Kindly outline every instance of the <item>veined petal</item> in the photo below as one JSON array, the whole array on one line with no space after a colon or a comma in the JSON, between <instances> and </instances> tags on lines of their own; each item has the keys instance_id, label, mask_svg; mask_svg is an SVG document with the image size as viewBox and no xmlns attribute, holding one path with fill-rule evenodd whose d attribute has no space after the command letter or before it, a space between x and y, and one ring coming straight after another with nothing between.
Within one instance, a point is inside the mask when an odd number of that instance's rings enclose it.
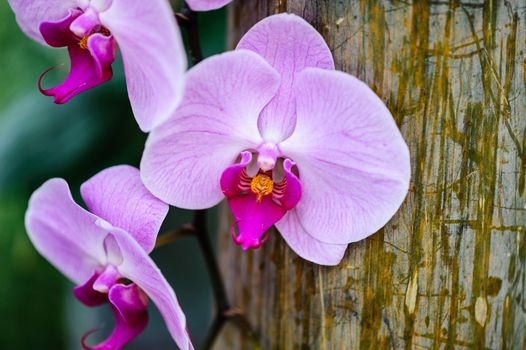
<instances>
[{"instance_id":1,"label":"veined petal","mask_svg":"<svg viewBox=\"0 0 526 350\"><path fill-rule=\"evenodd\" d=\"M47 21L56 21L66 17L71 9L74 9L78 6L76 0L7 0L16 16L17 23L26 35L43 44L45 43L40 31L40 24Z\"/></svg>"},{"instance_id":2,"label":"veined petal","mask_svg":"<svg viewBox=\"0 0 526 350\"><path fill-rule=\"evenodd\" d=\"M113 225L130 233L148 254L153 248L161 225L168 211L168 205L155 197L145 188L140 178L139 170L130 166L122 165L105 169L84 183L81 187L81 194L90 211Z\"/></svg>"},{"instance_id":3,"label":"veined petal","mask_svg":"<svg viewBox=\"0 0 526 350\"><path fill-rule=\"evenodd\" d=\"M111 233L115 238L119 246L123 256L123 262L118 268L119 272L125 277L132 281L145 292L158 308L164 320L171 335L181 350L192 350L193 346L186 328L186 319L184 313L180 307L175 294L172 288L153 261L136 241L131 238L129 234L115 227Z\"/></svg>"},{"instance_id":4,"label":"veined petal","mask_svg":"<svg viewBox=\"0 0 526 350\"><path fill-rule=\"evenodd\" d=\"M186 209L200 209L210 207L218 203L223 197L219 183L221 175L225 168L234 163L240 152L246 149L256 147L261 141L257 126L258 115L274 94L279 84L279 75L261 57L249 51L241 50L211 57L199 64L188 72L186 89L182 104L170 120L151 133L147 141L141 164L141 176L147 188L155 195L170 204Z\"/></svg>"},{"instance_id":5,"label":"veined petal","mask_svg":"<svg viewBox=\"0 0 526 350\"><path fill-rule=\"evenodd\" d=\"M222 7L231 2L233 1L231 0L188 0L186 1L192 10L197 11L207 11L217 9Z\"/></svg>"},{"instance_id":6,"label":"veined petal","mask_svg":"<svg viewBox=\"0 0 526 350\"><path fill-rule=\"evenodd\" d=\"M282 152L297 162L304 195L296 208L298 220L311 236L325 243L343 244L360 240L372 234L386 224L403 202L408 190L410 174L409 154L408 149L388 109L367 85L350 75L340 72L309 68L300 74L296 85L297 107L297 126L292 136L280 145Z\"/></svg>"},{"instance_id":7,"label":"veined petal","mask_svg":"<svg viewBox=\"0 0 526 350\"><path fill-rule=\"evenodd\" d=\"M331 52L321 35L308 23L300 17L292 14L281 14L268 17L259 22L248 31L239 42L237 49L246 49L256 52L274 67L281 74L281 84L276 95L263 111L258 122L258 126L263 138L267 141L278 143L290 136L294 128L296 120L294 89L296 74L307 67L316 67L324 69L334 69L334 64Z\"/></svg>"},{"instance_id":8,"label":"veined petal","mask_svg":"<svg viewBox=\"0 0 526 350\"><path fill-rule=\"evenodd\" d=\"M180 102L183 93L184 75L186 68L186 55L179 30L172 11L168 1L164 0L149 1L139 0L114 0L107 10L100 13L99 17L103 25L108 28L116 40L122 54L129 97L134 114L142 131L149 131L159 125L170 117Z\"/></svg>"},{"instance_id":9,"label":"veined petal","mask_svg":"<svg viewBox=\"0 0 526 350\"><path fill-rule=\"evenodd\" d=\"M345 253L348 244L331 244L322 242L316 239L309 234L302 225L296 210L292 209L275 225L278 230L291 249L302 258L317 264L329 266L334 266L340 263Z\"/></svg>"},{"instance_id":10,"label":"veined petal","mask_svg":"<svg viewBox=\"0 0 526 350\"><path fill-rule=\"evenodd\" d=\"M88 212L74 202L67 184L63 179L51 179L34 192L30 200L25 220L26 229L31 240L37 250L60 271L77 284L83 283L91 277L97 268L104 264L106 259L103 242L107 232L96 224L98 217Z\"/></svg>"}]
</instances>

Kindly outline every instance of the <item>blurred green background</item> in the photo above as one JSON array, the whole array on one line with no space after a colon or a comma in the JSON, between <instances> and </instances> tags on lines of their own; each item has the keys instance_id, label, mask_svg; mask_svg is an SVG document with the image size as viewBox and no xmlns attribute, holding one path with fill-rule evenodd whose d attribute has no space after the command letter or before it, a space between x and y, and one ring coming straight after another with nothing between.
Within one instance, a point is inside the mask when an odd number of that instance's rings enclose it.
<instances>
[{"instance_id":1,"label":"blurred green background","mask_svg":"<svg viewBox=\"0 0 526 350\"><path fill-rule=\"evenodd\" d=\"M20 30L6 1L1 1L0 7L0 349L80 349L80 338L85 332L103 325L104 329L88 339L90 343L108 334L114 322L108 307L86 308L74 299L71 292L73 285L39 256L27 238L23 222L28 199L32 192L50 177L62 177L68 181L79 203L78 189L81 183L102 169L117 164L130 164L138 166L146 137L137 127L128 102L120 57L114 65L114 79L108 83L77 96L65 105L54 105L50 97L41 96L37 88L37 79L43 71L52 66L61 66L44 79L44 86L51 86L61 81L67 73L68 59L65 50L44 47L26 37ZM202 341L211 321L213 306L212 295L206 270L196 242L191 238L185 238L153 252L153 257L174 288L187 316L190 333L197 346ZM223 51L225 46L226 10L220 10L201 14L199 20L204 55L208 56ZM174 345L156 309L150 302L151 319L145 332L125 349L175 349ZM161 232L191 220L188 212L172 209Z\"/></svg>"}]
</instances>

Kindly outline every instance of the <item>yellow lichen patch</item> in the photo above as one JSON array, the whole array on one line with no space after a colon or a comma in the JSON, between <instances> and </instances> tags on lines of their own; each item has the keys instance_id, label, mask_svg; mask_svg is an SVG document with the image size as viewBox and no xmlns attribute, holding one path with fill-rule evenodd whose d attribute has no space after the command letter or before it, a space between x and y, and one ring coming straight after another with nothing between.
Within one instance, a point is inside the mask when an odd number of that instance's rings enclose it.
<instances>
[{"instance_id":1,"label":"yellow lichen patch","mask_svg":"<svg viewBox=\"0 0 526 350\"><path fill-rule=\"evenodd\" d=\"M251 183L251 191L257 195L257 202L261 202L263 196L268 195L272 192L274 187L274 183L270 176L260 173L253 177Z\"/></svg>"}]
</instances>

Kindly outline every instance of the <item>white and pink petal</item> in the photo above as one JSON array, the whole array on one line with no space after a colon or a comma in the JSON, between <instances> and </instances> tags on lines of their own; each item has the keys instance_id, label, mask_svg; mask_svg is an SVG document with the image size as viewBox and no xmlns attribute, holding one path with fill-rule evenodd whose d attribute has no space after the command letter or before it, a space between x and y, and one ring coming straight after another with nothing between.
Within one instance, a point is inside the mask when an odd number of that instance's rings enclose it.
<instances>
[{"instance_id":1,"label":"white and pink petal","mask_svg":"<svg viewBox=\"0 0 526 350\"><path fill-rule=\"evenodd\" d=\"M317 264L328 266L333 266L338 265L343 258L348 244L332 244L322 242L316 239L307 232L303 226L296 210L290 211L275 225L290 248L298 255L304 259Z\"/></svg>"},{"instance_id":2,"label":"white and pink petal","mask_svg":"<svg viewBox=\"0 0 526 350\"><path fill-rule=\"evenodd\" d=\"M265 18L252 27L243 37L238 44L237 49L245 49L255 52L266 60L272 67L278 71L281 77L281 84L276 94L262 112L258 122L259 129L265 141L278 143L290 136L296 123L294 86L296 74L308 67L314 67L331 70L335 68L331 52L321 35L308 23L300 17L292 14L279 14Z\"/></svg>"},{"instance_id":3,"label":"white and pink petal","mask_svg":"<svg viewBox=\"0 0 526 350\"><path fill-rule=\"evenodd\" d=\"M126 165L121 165L105 169L81 185L81 194L90 211L113 225L130 233L148 254L153 248L161 225L168 212L168 205L152 195L141 182L139 169Z\"/></svg>"},{"instance_id":4,"label":"white and pink petal","mask_svg":"<svg viewBox=\"0 0 526 350\"><path fill-rule=\"evenodd\" d=\"M192 350L193 346L186 325L186 318L179 304L174 291L152 259L148 255L140 245L125 232L115 227L111 232L119 247L123 258L122 264L118 266L118 270L122 275L135 283L154 303L163 317L169 332L181 350Z\"/></svg>"},{"instance_id":5,"label":"white and pink petal","mask_svg":"<svg viewBox=\"0 0 526 350\"><path fill-rule=\"evenodd\" d=\"M8 0L8 2L16 16L17 23L26 35L39 42L45 44L44 38L42 36L40 30L40 25L44 22L57 21L62 19L69 15L70 10L77 8L77 0Z\"/></svg>"},{"instance_id":6,"label":"white and pink petal","mask_svg":"<svg viewBox=\"0 0 526 350\"><path fill-rule=\"evenodd\" d=\"M309 68L300 74L296 85L297 107L297 126L292 136L280 145L282 152L297 162L304 195L296 208L297 220L313 237L322 242L333 244L344 244L360 240L372 234L385 225L401 205L408 191L410 172L410 162L408 149L392 116L382 101L367 85L350 75L340 72Z\"/></svg>"},{"instance_id":7,"label":"white and pink petal","mask_svg":"<svg viewBox=\"0 0 526 350\"><path fill-rule=\"evenodd\" d=\"M222 173L229 165L233 164L241 151L257 147L262 141L257 128L257 119L261 111L274 95L279 83L279 77L275 70L258 55L246 50L239 50L211 57L191 69L187 74L187 85L182 103L172 118L165 124L151 133L147 141L141 164L141 176L146 186L154 195L168 203L185 209L203 209L217 204L223 197L219 183Z\"/></svg>"},{"instance_id":8,"label":"white and pink petal","mask_svg":"<svg viewBox=\"0 0 526 350\"><path fill-rule=\"evenodd\" d=\"M231 0L186 0L187 3L192 10L197 11L205 11L214 10L220 8L228 4L233 1Z\"/></svg>"},{"instance_id":9,"label":"white and pink petal","mask_svg":"<svg viewBox=\"0 0 526 350\"><path fill-rule=\"evenodd\" d=\"M184 83L184 73L187 67L186 56L180 32L168 0L145 1L141 0L113 0L108 8L99 14L100 21L111 33L117 42L122 55L128 92L132 108L140 128L144 131L149 131L167 120L175 110L182 98Z\"/></svg>"},{"instance_id":10,"label":"white and pink petal","mask_svg":"<svg viewBox=\"0 0 526 350\"><path fill-rule=\"evenodd\" d=\"M66 276L78 284L83 283L90 278L97 269L106 262L106 254L103 243L107 232L95 223L100 219L84 209L74 202L68 184L62 179L51 179L42 185L31 197L25 219L26 229L31 240L37 251Z\"/></svg>"}]
</instances>

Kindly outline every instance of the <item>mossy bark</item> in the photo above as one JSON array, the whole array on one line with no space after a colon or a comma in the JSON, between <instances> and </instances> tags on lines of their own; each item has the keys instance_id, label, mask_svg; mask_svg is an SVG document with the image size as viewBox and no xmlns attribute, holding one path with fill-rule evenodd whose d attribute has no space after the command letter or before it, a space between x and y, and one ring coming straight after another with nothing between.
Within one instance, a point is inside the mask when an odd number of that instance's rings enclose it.
<instances>
[{"instance_id":1,"label":"mossy bark","mask_svg":"<svg viewBox=\"0 0 526 350\"><path fill-rule=\"evenodd\" d=\"M220 261L231 301L247 313L266 349L526 349L526 199L525 188L526 154L526 8L523 1L457 1L247 0L235 2L230 11L230 39L232 46L257 20L279 12L293 12L303 17L322 33L333 53L337 68L361 78L380 96L392 112L410 148L412 165L410 192L401 209L384 228L367 239L350 245L342 263L335 267L320 267L303 260L291 251L276 231L260 250L245 252L232 243L226 224L220 235ZM226 328L216 348L233 349L250 349L249 342L233 328ZM228 221L227 209L223 208L223 220Z\"/></svg>"}]
</instances>

